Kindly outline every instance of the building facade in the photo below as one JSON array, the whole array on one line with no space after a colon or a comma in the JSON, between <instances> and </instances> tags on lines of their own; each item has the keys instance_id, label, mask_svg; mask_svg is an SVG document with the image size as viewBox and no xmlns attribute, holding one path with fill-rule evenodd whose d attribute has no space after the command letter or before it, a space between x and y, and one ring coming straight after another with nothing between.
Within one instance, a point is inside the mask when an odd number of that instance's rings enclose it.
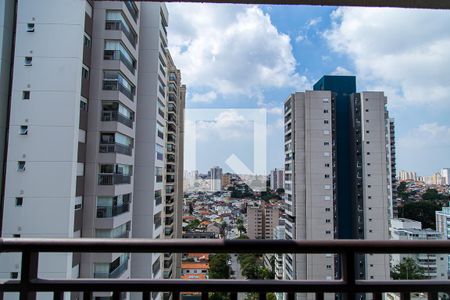
<instances>
[{"instance_id":1,"label":"building facade","mask_svg":"<svg viewBox=\"0 0 450 300\"><path fill-rule=\"evenodd\" d=\"M185 87L180 87L177 111L177 137L173 143L169 143L167 128L171 124L169 91L171 82L167 43L168 12L163 3L136 3L130 1L52 0L19 0L15 8L1 1L2 12L17 13L17 21L6 20L15 26L14 51L9 61L14 61L7 117L9 124L4 192L2 199L2 237L101 238L164 238L167 209L167 184L174 175L174 184L182 185L182 156L173 163L176 172L168 172L167 158L173 149L179 157L183 150L183 116ZM96 253L39 255L39 276L57 278L163 278L164 258L162 254ZM21 259L13 254L1 254L0 259L0 277L15 278L20 276L17 262ZM181 207L177 204L181 196L175 194L173 204L174 210L171 215L174 232L169 238L181 235ZM9 27L2 26L2 39L7 41ZM108 299L109 293L97 293L93 296ZM8 56L2 52L1 64L8 63ZM65 298L76 297L76 293L66 293ZM126 294L131 300L141 295ZM156 293L154 299L162 296ZM38 299L46 299L44 294Z\"/></svg>"},{"instance_id":2,"label":"building facade","mask_svg":"<svg viewBox=\"0 0 450 300\"><path fill-rule=\"evenodd\" d=\"M409 171L402 170L400 171L399 172L399 180L404 181L412 180L413 181L418 181L419 179L416 173L417 172Z\"/></svg>"},{"instance_id":3,"label":"building facade","mask_svg":"<svg viewBox=\"0 0 450 300\"><path fill-rule=\"evenodd\" d=\"M449 185L450 185L450 168L442 168L440 172L444 182L444 184Z\"/></svg>"},{"instance_id":4,"label":"building facade","mask_svg":"<svg viewBox=\"0 0 450 300\"><path fill-rule=\"evenodd\" d=\"M421 253L419 254L391 254L391 265L395 266L399 264L407 258L412 258L423 271L424 276L428 279L447 280L448 278L448 254L439 254ZM439 240L443 239L443 234L437 231L430 229L422 229L422 225L421 222L402 218L391 220L391 238L394 240Z\"/></svg>"},{"instance_id":5,"label":"building facade","mask_svg":"<svg viewBox=\"0 0 450 300\"><path fill-rule=\"evenodd\" d=\"M273 239L273 232L274 228L278 225L280 214L278 206L269 203L261 202L262 203L247 206L247 236L251 239Z\"/></svg>"},{"instance_id":6,"label":"building facade","mask_svg":"<svg viewBox=\"0 0 450 300\"><path fill-rule=\"evenodd\" d=\"M285 170L275 169L271 171L270 178L270 189L274 191L275 191L280 188L284 188L284 171Z\"/></svg>"},{"instance_id":7,"label":"building facade","mask_svg":"<svg viewBox=\"0 0 450 300\"><path fill-rule=\"evenodd\" d=\"M363 239L384 240L388 239L388 210L391 202L389 190L392 178L389 172L393 165L387 152L391 142L389 130L391 124L387 117L386 98L382 92L356 92L356 79L351 76L325 76L314 85L314 91L293 94L285 102L285 202L286 210L285 233L287 239L325 240L340 239ZM286 254L284 278L291 279L329 279L340 278L340 260L330 254L320 254L292 255ZM382 280L389 278L389 260L387 255L360 255L357 273L359 278L376 279Z\"/></svg>"},{"instance_id":8,"label":"building facade","mask_svg":"<svg viewBox=\"0 0 450 300\"><path fill-rule=\"evenodd\" d=\"M211 168L209 172L210 174L210 191L214 192L221 191L222 185L222 170L220 167L216 166L212 168Z\"/></svg>"}]
</instances>

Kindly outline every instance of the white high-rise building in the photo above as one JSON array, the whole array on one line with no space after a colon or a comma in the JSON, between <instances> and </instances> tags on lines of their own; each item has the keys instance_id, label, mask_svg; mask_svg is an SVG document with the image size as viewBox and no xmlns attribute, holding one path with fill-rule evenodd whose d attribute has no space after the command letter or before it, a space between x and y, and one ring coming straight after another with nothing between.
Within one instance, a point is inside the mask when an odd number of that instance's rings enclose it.
<instances>
[{"instance_id":1,"label":"white high-rise building","mask_svg":"<svg viewBox=\"0 0 450 300\"><path fill-rule=\"evenodd\" d=\"M142 3L131 1L53 0L17 0L17 12L11 1L0 0L0 13L5 15L5 26L0 27L1 39L11 41L1 47L15 47L15 53L2 52L1 64L9 64L14 59L11 88L1 89L1 106L5 100L10 101L10 109L5 111L8 117L0 121L9 120L7 163L1 223L2 237L93 238L164 238L168 200L165 182L172 179L177 185L181 183L182 158L177 158L168 172L167 155L172 149L182 149L182 127L177 128L178 137L172 142L166 140L170 109L168 95L170 79L167 57L167 39L168 13L164 3ZM162 278L164 257L159 254L99 253L40 254L38 275L43 278ZM0 254L0 278L19 278L19 256L15 254ZM181 222L181 214L177 207L171 215L175 232ZM180 101L176 116L181 120L184 107ZM94 297L110 297L112 293L94 293ZM65 293L64 298L77 297L76 293ZM18 17L14 24L12 17L16 12ZM48 299L42 293L37 299ZM14 42L10 34L15 30ZM178 193L172 200L179 199Z\"/></svg>"},{"instance_id":2,"label":"white high-rise building","mask_svg":"<svg viewBox=\"0 0 450 300\"><path fill-rule=\"evenodd\" d=\"M356 93L355 77L347 76L324 76L314 87L314 91L292 94L285 102L285 204L286 210L285 233L287 239L313 240L354 239L387 240L389 235L388 228L389 208L392 193L389 193L392 177L389 171L394 166L387 151L388 147L393 141L389 131L391 124L386 109L386 98L382 92L368 92ZM286 254L284 264L284 279L303 279L330 280L341 275L334 255L327 254ZM360 255L356 270L358 278L382 280L389 278L389 255Z\"/></svg>"},{"instance_id":3,"label":"white high-rise building","mask_svg":"<svg viewBox=\"0 0 450 300\"><path fill-rule=\"evenodd\" d=\"M418 181L419 179L416 173L417 172L409 171L402 170L400 171L399 172L399 180L405 181L410 180L414 181Z\"/></svg>"},{"instance_id":4,"label":"white high-rise building","mask_svg":"<svg viewBox=\"0 0 450 300\"><path fill-rule=\"evenodd\" d=\"M270 189L274 191L275 191L279 188L284 188L284 170L275 168L275 169L271 171L270 178Z\"/></svg>"},{"instance_id":5,"label":"white high-rise building","mask_svg":"<svg viewBox=\"0 0 450 300\"><path fill-rule=\"evenodd\" d=\"M214 192L221 191L222 183L222 168L216 166L210 169L210 190Z\"/></svg>"},{"instance_id":6,"label":"white high-rise building","mask_svg":"<svg viewBox=\"0 0 450 300\"><path fill-rule=\"evenodd\" d=\"M444 168L442 169L441 169L440 173L443 179L443 184L450 185L450 168Z\"/></svg>"}]
</instances>

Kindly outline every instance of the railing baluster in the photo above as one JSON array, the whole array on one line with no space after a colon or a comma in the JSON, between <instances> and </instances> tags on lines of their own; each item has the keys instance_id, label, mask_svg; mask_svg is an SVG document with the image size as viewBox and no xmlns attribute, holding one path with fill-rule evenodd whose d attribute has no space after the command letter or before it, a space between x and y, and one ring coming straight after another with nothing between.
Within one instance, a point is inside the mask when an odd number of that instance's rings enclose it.
<instances>
[{"instance_id":1,"label":"railing baluster","mask_svg":"<svg viewBox=\"0 0 450 300\"><path fill-rule=\"evenodd\" d=\"M114 291L112 296L112 300L120 300L121 298L121 292L117 291Z\"/></svg>"},{"instance_id":2,"label":"railing baluster","mask_svg":"<svg viewBox=\"0 0 450 300\"><path fill-rule=\"evenodd\" d=\"M266 300L266 293L264 292L259 292L259 300Z\"/></svg>"},{"instance_id":3,"label":"railing baluster","mask_svg":"<svg viewBox=\"0 0 450 300\"><path fill-rule=\"evenodd\" d=\"M92 298L92 292L84 291L83 294L83 300L91 300Z\"/></svg>"},{"instance_id":4,"label":"railing baluster","mask_svg":"<svg viewBox=\"0 0 450 300\"><path fill-rule=\"evenodd\" d=\"M355 252L351 251L352 250L348 250L343 253L341 257L343 261L342 266L342 277L347 291L346 294L346 299L349 300L354 300L355 298L355 291L354 293L356 283L355 264L356 257L355 256Z\"/></svg>"},{"instance_id":5,"label":"railing baluster","mask_svg":"<svg viewBox=\"0 0 450 300\"><path fill-rule=\"evenodd\" d=\"M409 300L411 299L411 295L410 292L404 292L400 293L400 299L403 300Z\"/></svg>"},{"instance_id":6,"label":"railing baluster","mask_svg":"<svg viewBox=\"0 0 450 300\"><path fill-rule=\"evenodd\" d=\"M202 292L201 296L201 300L208 300L208 294L210 293L206 292Z\"/></svg>"},{"instance_id":7,"label":"railing baluster","mask_svg":"<svg viewBox=\"0 0 450 300\"><path fill-rule=\"evenodd\" d=\"M238 293L237 292L233 292L231 293L230 294L230 300L237 300L238 298Z\"/></svg>"},{"instance_id":8,"label":"railing baluster","mask_svg":"<svg viewBox=\"0 0 450 300\"><path fill-rule=\"evenodd\" d=\"M382 293L378 292L374 292L372 293L373 295L373 300L382 300Z\"/></svg>"},{"instance_id":9,"label":"railing baluster","mask_svg":"<svg viewBox=\"0 0 450 300\"><path fill-rule=\"evenodd\" d=\"M32 280L37 278L38 268L38 253L26 249L22 251L21 274L21 286L22 288L20 294L20 300L36 300L36 292L30 292L30 284Z\"/></svg>"},{"instance_id":10,"label":"railing baluster","mask_svg":"<svg viewBox=\"0 0 450 300\"><path fill-rule=\"evenodd\" d=\"M315 300L324 300L324 293L320 292L317 292L315 296Z\"/></svg>"},{"instance_id":11,"label":"railing baluster","mask_svg":"<svg viewBox=\"0 0 450 300\"><path fill-rule=\"evenodd\" d=\"M287 300L295 300L295 293L288 293L287 296Z\"/></svg>"},{"instance_id":12,"label":"railing baluster","mask_svg":"<svg viewBox=\"0 0 450 300\"><path fill-rule=\"evenodd\" d=\"M64 292L56 291L53 294L53 300L63 300L64 298Z\"/></svg>"},{"instance_id":13,"label":"railing baluster","mask_svg":"<svg viewBox=\"0 0 450 300\"><path fill-rule=\"evenodd\" d=\"M151 293L149 292L145 292L145 290L142 294L142 300L150 300L151 298Z\"/></svg>"},{"instance_id":14,"label":"railing baluster","mask_svg":"<svg viewBox=\"0 0 450 300\"><path fill-rule=\"evenodd\" d=\"M172 300L179 300L180 298L180 292L176 291L174 291L172 295L173 295Z\"/></svg>"},{"instance_id":15,"label":"railing baluster","mask_svg":"<svg viewBox=\"0 0 450 300\"><path fill-rule=\"evenodd\" d=\"M438 293L437 291L435 292L428 292L428 300L438 300Z\"/></svg>"}]
</instances>

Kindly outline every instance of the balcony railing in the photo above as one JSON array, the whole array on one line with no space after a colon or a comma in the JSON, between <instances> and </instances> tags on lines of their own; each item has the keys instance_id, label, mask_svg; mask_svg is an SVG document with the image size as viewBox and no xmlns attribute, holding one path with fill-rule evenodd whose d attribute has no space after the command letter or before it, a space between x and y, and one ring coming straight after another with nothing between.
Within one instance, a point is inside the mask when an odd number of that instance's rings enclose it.
<instances>
[{"instance_id":1,"label":"balcony railing","mask_svg":"<svg viewBox=\"0 0 450 300\"><path fill-rule=\"evenodd\" d=\"M115 80L104 80L103 83L103 90L106 90L119 91L132 101L134 101L134 92L132 89L131 91L126 87L122 84Z\"/></svg>"},{"instance_id":2,"label":"balcony railing","mask_svg":"<svg viewBox=\"0 0 450 300\"><path fill-rule=\"evenodd\" d=\"M131 146L123 145L118 143L114 143L112 144L100 144L99 152L102 153L118 153L130 156L132 155L132 148Z\"/></svg>"},{"instance_id":3,"label":"balcony railing","mask_svg":"<svg viewBox=\"0 0 450 300\"><path fill-rule=\"evenodd\" d=\"M133 128L133 120L125 116L117 111L102 111L102 115L101 120L104 121L116 121L121 123L131 128Z\"/></svg>"},{"instance_id":4,"label":"balcony railing","mask_svg":"<svg viewBox=\"0 0 450 300\"><path fill-rule=\"evenodd\" d=\"M105 25L105 29L108 30L121 30L125 35L132 45L134 47L136 47L136 41L137 39L135 35L122 24L122 21L118 20L107 20Z\"/></svg>"},{"instance_id":5,"label":"balcony railing","mask_svg":"<svg viewBox=\"0 0 450 300\"><path fill-rule=\"evenodd\" d=\"M134 64L127 59L122 53L120 50L104 50L104 59L107 60L120 60L129 70L132 74L135 74L135 68Z\"/></svg>"},{"instance_id":6,"label":"balcony railing","mask_svg":"<svg viewBox=\"0 0 450 300\"><path fill-rule=\"evenodd\" d=\"M138 14L138 9L135 4L134 1L125 1L125 4L129 11L131 15L135 22L136 20L137 22Z\"/></svg>"},{"instance_id":7,"label":"balcony railing","mask_svg":"<svg viewBox=\"0 0 450 300\"><path fill-rule=\"evenodd\" d=\"M131 182L131 177L130 175L116 174L99 174L99 185L107 185L126 184L130 184Z\"/></svg>"},{"instance_id":8,"label":"balcony railing","mask_svg":"<svg viewBox=\"0 0 450 300\"><path fill-rule=\"evenodd\" d=\"M97 218L109 218L117 216L129 211L130 206L129 203L126 203L120 206L97 206Z\"/></svg>"},{"instance_id":9,"label":"balcony railing","mask_svg":"<svg viewBox=\"0 0 450 300\"><path fill-rule=\"evenodd\" d=\"M110 272L109 273L97 272L94 273L94 278L117 278L121 276L128 268L128 259L127 259L120 265L117 268Z\"/></svg>"},{"instance_id":10,"label":"balcony railing","mask_svg":"<svg viewBox=\"0 0 450 300\"><path fill-rule=\"evenodd\" d=\"M50 292L54 294L54 299L61 299L65 291L83 292L83 299L92 299L93 292L113 292L113 299L119 299L121 292L143 292L142 299L150 299L152 292L171 292L175 300L180 299L180 292L201 292L203 300L207 300L210 292L219 292L230 293L230 300L237 300L237 293L259 293L259 299L266 299L266 294L272 292L285 293L288 300L294 300L297 293L314 293L317 299L324 299L324 293L345 293L348 299L355 299L356 293L370 293L375 300L382 299L383 293L391 292L400 293L401 300L411 299L411 292L426 292L429 299L438 299L438 292L450 293L450 280L357 280L356 275L356 260L358 254L415 253L450 253L450 241L385 241L363 240L302 241L296 240L202 240L183 239L159 240L131 239L124 240L104 239L45 239L5 238L0 240L0 252L20 252L22 257L19 280L0 280L0 298L6 292L20 292L20 299L32 299L36 292ZM91 253L204 253L330 253L330 251L341 255L341 280L233 280L211 279L204 280L152 279L43 279L38 277L38 263L40 253L82 252Z\"/></svg>"}]
</instances>

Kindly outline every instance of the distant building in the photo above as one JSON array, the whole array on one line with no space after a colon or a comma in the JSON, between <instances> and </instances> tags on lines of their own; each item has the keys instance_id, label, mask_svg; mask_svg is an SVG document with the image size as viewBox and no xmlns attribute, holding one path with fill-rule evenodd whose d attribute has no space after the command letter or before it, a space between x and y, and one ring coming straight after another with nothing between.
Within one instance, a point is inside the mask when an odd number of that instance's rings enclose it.
<instances>
[{"instance_id":1,"label":"distant building","mask_svg":"<svg viewBox=\"0 0 450 300\"><path fill-rule=\"evenodd\" d=\"M232 174L228 173L226 173L222 175L222 180L221 184L222 190L225 190L227 186L228 187L231 184Z\"/></svg>"},{"instance_id":2,"label":"distant building","mask_svg":"<svg viewBox=\"0 0 450 300\"><path fill-rule=\"evenodd\" d=\"M275 191L279 188L284 188L284 170L275 168L275 169L271 171L270 180L270 189Z\"/></svg>"},{"instance_id":3,"label":"distant building","mask_svg":"<svg viewBox=\"0 0 450 300\"><path fill-rule=\"evenodd\" d=\"M260 205L250 206L247 207L247 234L250 239L273 239L273 232L274 228L278 225L279 214L279 210L277 206L263 202Z\"/></svg>"},{"instance_id":4,"label":"distant building","mask_svg":"<svg viewBox=\"0 0 450 300\"><path fill-rule=\"evenodd\" d=\"M442 176L440 171L430 176L425 176L424 179L425 184L430 185L444 185L446 181L445 177Z\"/></svg>"},{"instance_id":5,"label":"distant building","mask_svg":"<svg viewBox=\"0 0 450 300\"><path fill-rule=\"evenodd\" d=\"M210 190L214 192L221 191L222 187L222 168L215 166L209 171L210 176Z\"/></svg>"},{"instance_id":6,"label":"distant building","mask_svg":"<svg viewBox=\"0 0 450 300\"><path fill-rule=\"evenodd\" d=\"M450 185L450 168L443 168L440 172L444 182L444 184L449 185Z\"/></svg>"},{"instance_id":7,"label":"distant building","mask_svg":"<svg viewBox=\"0 0 450 300\"><path fill-rule=\"evenodd\" d=\"M418 180L418 176L417 176L416 172L410 171L401 170L400 172L399 170L399 180L404 181L410 180L412 181L416 181Z\"/></svg>"},{"instance_id":8,"label":"distant building","mask_svg":"<svg viewBox=\"0 0 450 300\"><path fill-rule=\"evenodd\" d=\"M411 258L415 260L418 265L423 269L425 276L429 279L433 279L446 280L448 275L448 254L427 254L421 253L419 254L391 254L391 262L392 266L397 265L407 258ZM391 219L391 238L394 240L439 240L443 238L442 233L431 229L422 229L422 225L421 222L403 218Z\"/></svg>"}]
</instances>

